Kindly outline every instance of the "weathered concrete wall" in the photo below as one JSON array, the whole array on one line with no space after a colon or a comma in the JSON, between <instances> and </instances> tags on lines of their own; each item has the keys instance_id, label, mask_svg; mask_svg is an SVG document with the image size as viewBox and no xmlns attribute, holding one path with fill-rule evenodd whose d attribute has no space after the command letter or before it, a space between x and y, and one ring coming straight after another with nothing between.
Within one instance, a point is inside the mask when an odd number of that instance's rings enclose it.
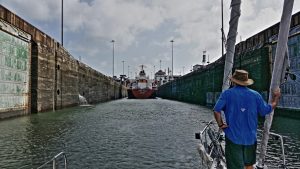
<instances>
[{"instance_id":1,"label":"weathered concrete wall","mask_svg":"<svg viewBox=\"0 0 300 169\"><path fill-rule=\"evenodd\" d=\"M277 37L279 27L278 23L236 45L234 64L233 70L236 69L243 69L248 71L250 78L254 80L255 83L249 87L261 93L267 101L272 71L272 66L276 49ZM158 96L164 98L199 104L206 106L213 106L217 100L222 90L224 66L225 57L224 56L215 62L208 65L203 68L185 75L180 78L165 84L158 88ZM300 84L299 86L300 70L300 12L293 15L289 35L288 46L291 65L289 71L295 75L298 78L294 81L290 78L284 83L281 86L282 95L279 104L280 108L295 110L300 110Z\"/></svg>"},{"instance_id":2,"label":"weathered concrete wall","mask_svg":"<svg viewBox=\"0 0 300 169\"><path fill-rule=\"evenodd\" d=\"M89 103L95 103L101 101L106 101L114 99L119 98L119 92L120 84L112 80L108 77L90 68L86 65L78 62L78 67L79 71L78 72L79 83L78 89L79 87L79 93L86 98ZM127 93L122 93L122 97L126 96Z\"/></svg>"},{"instance_id":3,"label":"weathered concrete wall","mask_svg":"<svg viewBox=\"0 0 300 169\"><path fill-rule=\"evenodd\" d=\"M12 115L13 114L28 114L30 98L30 52L31 48L30 39L30 35L26 34L4 22L0 22L0 80L0 117L2 116L6 117L8 115L4 112L10 111Z\"/></svg>"},{"instance_id":4,"label":"weathered concrete wall","mask_svg":"<svg viewBox=\"0 0 300 169\"><path fill-rule=\"evenodd\" d=\"M79 94L83 95L89 103L94 103L106 101L113 99L117 99L121 97L126 97L127 93L125 88L110 78L91 68L75 59L57 42L55 40L0 5L0 20L13 27L31 36L30 47L31 51L29 55L30 57L30 72L28 100L26 110L29 113L41 112L43 111L61 109L65 107L75 106L79 104ZM5 114L0 113L0 118L20 115L23 113L13 113L8 108ZM0 31L3 30L0 26Z\"/></svg>"}]
</instances>

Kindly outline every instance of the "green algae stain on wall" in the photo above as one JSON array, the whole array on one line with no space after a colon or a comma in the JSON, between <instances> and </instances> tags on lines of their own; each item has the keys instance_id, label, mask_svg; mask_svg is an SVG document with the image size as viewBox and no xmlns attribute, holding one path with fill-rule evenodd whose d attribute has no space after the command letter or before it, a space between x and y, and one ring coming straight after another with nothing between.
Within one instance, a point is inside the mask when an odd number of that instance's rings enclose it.
<instances>
[{"instance_id":1,"label":"green algae stain on wall","mask_svg":"<svg viewBox=\"0 0 300 169\"><path fill-rule=\"evenodd\" d=\"M29 64L29 43L22 40L10 34L0 30L0 112L15 109L23 109L27 106L28 94L29 70L27 64Z\"/></svg>"},{"instance_id":2,"label":"green algae stain on wall","mask_svg":"<svg viewBox=\"0 0 300 169\"><path fill-rule=\"evenodd\" d=\"M219 60L203 68L181 77L180 78L163 85L159 87L158 92L159 97L170 99L178 100L190 103L194 103L206 106L213 106L219 97L222 90L223 79L224 69L224 64L225 58L220 58ZM270 73L268 60L269 56L269 47L262 47L262 48L254 50L250 52L246 53L241 56L235 56L234 65L234 69L244 69L248 71L250 75L250 78L254 79L255 84L249 87L262 93L266 93L268 89L268 85L270 77ZM176 86L176 90L173 90L174 86Z\"/></svg>"}]
</instances>

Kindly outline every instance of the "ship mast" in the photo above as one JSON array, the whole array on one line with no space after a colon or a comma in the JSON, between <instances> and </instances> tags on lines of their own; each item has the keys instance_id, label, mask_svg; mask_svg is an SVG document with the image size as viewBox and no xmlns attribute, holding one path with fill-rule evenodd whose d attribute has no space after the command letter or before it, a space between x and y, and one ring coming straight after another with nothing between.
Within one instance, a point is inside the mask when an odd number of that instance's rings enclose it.
<instances>
[{"instance_id":1,"label":"ship mast","mask_svg":"<svg viewBox=\"0 0 300 169\"><path fill-rule=\"evenodd\" d=\"M222 46L222 51L221 49L222 53L221 54L223 55L221 55L223 58L224 52L224 24L223 9L223 0L221 0L221 32L222 36L221 34L222 38L221 36Z\"/></svg>"},{"instance_id":2,"label":"ship mast","mask_svg":"<svg viewBox=\"0 0 300 169\"><path fill-rule=\"evenodd\" d=\"M231 14L229 24L229 29L227 41L226 56L225 58L224 75L223 79L222 92L230 87L229 78L231 77L233 65L234 57L235 47L237 32L239 18L241 14L240 8L241 2L241 0L232 0L231 3Z\"/></svg>"},{"instance_id":3,"label":"ship mast","mask_svg":"<svg viewBox=\"0 0 300 169\"><path fill-rule=\"evenodd\" d=\"M142 64L143 65L138 66L141 67L141 71L142 69L143 71L146 66Z\"/></svg>"},{"instance_id":4,"label":"ship mast","mask_svg":"<svg viewBox=\"0 0 300 169\"><path fill-rule=\"evenodd\" d=\"M293 6L294 0L284 0L283 10L281 18L279 32L278 37L278 41L276 49L274 65L272 73L272 77L271 82L269 93L269 103L271 103L272 99L272 93L275 89L279 88L283 80L283 76L285 75L286 66L288 65L288 54L287 49L288 51L287 45L290 25ZM273 118L274 110L269 114L265 116L264 128L262 140L258 162L258 166L259 168L263 168L264 164L267 146L271 126Z\"/></svg>"}]
</instances>

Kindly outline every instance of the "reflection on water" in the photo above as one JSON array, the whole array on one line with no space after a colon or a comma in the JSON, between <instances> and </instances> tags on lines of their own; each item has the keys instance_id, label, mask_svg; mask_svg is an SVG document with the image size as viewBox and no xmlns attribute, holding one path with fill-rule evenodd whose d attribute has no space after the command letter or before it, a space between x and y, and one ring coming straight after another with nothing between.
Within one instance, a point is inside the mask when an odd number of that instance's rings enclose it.
<instances>
[{"instance_id":1,"label":"reflection on water","mask_svg":"<svg viewBox=\"0 0 300 169\"><path fill-rule=\"evenodd\" d=\"M199 140L194 140L194 133L199 131L204 125L201 121L208 121L213 118L211 110L195 105L161 99L151 100L130 100L124 99L115 101L99 104L94 107L80 107L68 109L62 111L36 114L30 116L0 121L0 168L35 168L50 159L56 154L62 151L66 152L69 162L69 168L105 168L109 169L120 168L124 169L141 168L180 168L184 169L189 168L201 168L201 162L196 148ZM299 120L277 117L274 120L273 131L285 135L287 140L286 145L288 148L288 156L294 156L288 161L295 164L299 163L299 142L300 138L299 127Z\"/></svg>"},{"instance_id":2,"label":"reflection on water","mask_svg":"<svg viewBox=\"0 0 300 169\"><path fill-rule=\"evenodd\" d=\"M284 137L284 145L285 149L286 163L288 168L300 168L300 118L291 118L283 116L275 116L273 122L271 131L281 135ZM283 158L277 154L283 154L281 153L281 149L279 146L280 140L272 139L269 143L268 153L271 158L269 156L268 161L268 162L273 164L279 164L276 166L281 166L279 162Z\"/></svg>"},{"instance_id":3,"label":"reflection on water","mask_svg":"<svg viewBox=\"0 0 300 169\"><path fill-rule=\"evenodd\" d=\"M42 113L35 115L2 121L0 123L1 132L0 137L0 168L19 168L25 166L24 168L35 168L48 160L61 151L65 151L68 156L70 168L199 168L200 162L198 157L196 148L197 142L194 138L194 134L199 128L199 119L210 119L212 116L211 112L198 106L189 104L165 100L127 100L125 99L116 101L100 104L90 108L74 108L56 112Z\"/></svg>"}]
</instances>

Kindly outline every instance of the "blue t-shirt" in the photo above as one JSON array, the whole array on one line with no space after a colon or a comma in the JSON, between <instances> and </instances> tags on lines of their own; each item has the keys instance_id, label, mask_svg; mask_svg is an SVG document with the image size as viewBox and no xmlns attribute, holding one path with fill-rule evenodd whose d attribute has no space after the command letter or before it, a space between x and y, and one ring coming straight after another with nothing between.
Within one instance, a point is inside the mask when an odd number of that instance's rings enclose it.
<instances>
[{"instance_id":1,"label":"blue t-shirt","mask_svg":"<svg viewBox=\"0 0 300 169\"><path fill-rule=\"evenodd\" d=\"M236 144L243 145L250 145L254 144L257 139L257 132L258 114L264 116L272 112L272 107L264 101L261 95L257 92L246 87L242 86L236 86L223 92L220 96L214 108L214 112L219 112L224 111L228 128L225 128L224 130L226 137Z\"/></svg>"}]
</instances>

